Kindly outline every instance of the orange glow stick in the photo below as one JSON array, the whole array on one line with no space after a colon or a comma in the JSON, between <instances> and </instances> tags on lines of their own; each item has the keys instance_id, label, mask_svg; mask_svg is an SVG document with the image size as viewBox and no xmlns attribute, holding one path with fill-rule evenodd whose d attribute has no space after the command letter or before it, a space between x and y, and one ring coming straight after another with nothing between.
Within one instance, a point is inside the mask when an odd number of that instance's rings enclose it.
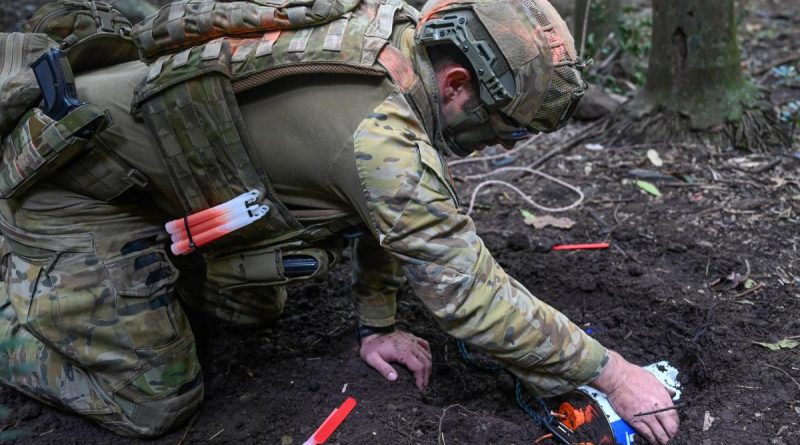
<instances>
[{"instance_id":1,"label":"orange glow stick","mask_svg":"<svg viewBox=\"0 0 800 445\"><path fill-rule=\"evenodd\" d=\"M353 409L356 405L356 401L353 397L348 397L339 408L333 410L326 420L322 424L314 433L310 438L305 441L303 445L317 445L324 444L332 434L341 424Z\"/></svg>"}]
</instances>

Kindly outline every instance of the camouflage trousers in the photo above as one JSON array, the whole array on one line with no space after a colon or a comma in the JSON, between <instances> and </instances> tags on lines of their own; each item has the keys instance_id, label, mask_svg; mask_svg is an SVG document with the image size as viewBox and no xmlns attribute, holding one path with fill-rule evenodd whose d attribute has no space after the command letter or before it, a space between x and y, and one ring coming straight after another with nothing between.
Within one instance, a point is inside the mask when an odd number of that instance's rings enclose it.
<instances>
[{"instance_id":1,"label":"camouflage trousers","mask_svg":"<svg viewBox=\"0 0 800 445\"><path fill-rule=\"evenodd\" d=\"M179 272L157 240L167 216L133 205L113 205L42 185L15 202L0 201L0 222L2 226L2 288L0 292L0 369L18 370L2 376L3 382L41 401L91 418L102 426L122 435L144 437L157 436L186 421L199 408L203 395L202 373L195 352L195 339L178 298ZM229 321L252 324L275 316L282 310L286 292L280 287L270 291L218 294L214 286L189 275L195 283L194 291L199 292L197 307ZM191 289L182 296L192 300Z\"/></svg>"}]
</instances>

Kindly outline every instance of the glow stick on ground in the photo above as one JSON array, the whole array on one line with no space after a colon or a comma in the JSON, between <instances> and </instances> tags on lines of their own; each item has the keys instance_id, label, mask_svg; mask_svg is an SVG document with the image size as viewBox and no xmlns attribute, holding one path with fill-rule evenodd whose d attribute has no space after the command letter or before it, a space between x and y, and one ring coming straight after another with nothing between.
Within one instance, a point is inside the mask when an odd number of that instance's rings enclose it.
<instances>
[{"instance_id":1,"label":"glow stick on ground","mask_svg":"<svg viewBox=\"0 0 800 445\"><path fill-rule=\"evenodd\" d=\"M236 218L248 212L253 212L257 210L258 206L254 205L250 207L242 207L221 215L214 218L189 227L193 237L195 233L202 233L217 227L228 223L232 221ZM187 232L183 229L171 234L171 241L174 243L189 239Z\"/></svg>"},{"instance_id":2,"label":"glow stick on ground","mask_svg":"<svg viewBox=\"0 0 800 445\"><path fill-rule=\"evenodd\" d=\"M324 444L325 442L340 425L353 409L356 405L356 401L353 397L348 397L339 408L333 410L326 420L322 424L314 433L311 437L304 442L303 445L317 445Z\"/></svg>"},{"instance_id":3,"label":"glow stick on ground","mask_svg":"<svg viewBox=\"0 0 800 445\"><path fill-rule=\"evenodd\" d=\"M169 222L164 226L169 234L173 234L181 230L185 230L186 224L192 226L217 217L219 216L253 204L258 200L260 193L258 190L252 190L224 203L208 209L189 215L185 220L181 218Z\"/></svg>"},{"instance_id":4,"label":"glow stick on ground","mask_svg":"<svg viewBox=\"0 0 800 445\"><path fill-rule=\"evenodd\" d=\"M242 213L234 217L228 222L204 232L196 234L192 233L192 238L197 248L210 243L232 232L248 225L258 220L268 213L269 209L266 205L255 208L255 211ZM171 245L171 250L174 255L181 255L191 253L194 249L190 244L189 240L185 239Z\"/></svg>"},{"instance_id":5,"label":"glow stick on ground","mask_svg":"<svg viewBox=\"0 0 800 445\"><path fill-rule=\"evenodd\" d=\"M590 250L607 249L611 246L609 243L595 243L591 244L557 245L553 246L551 250L555 251L576 250Z\"/></svg>"}]
</instances>

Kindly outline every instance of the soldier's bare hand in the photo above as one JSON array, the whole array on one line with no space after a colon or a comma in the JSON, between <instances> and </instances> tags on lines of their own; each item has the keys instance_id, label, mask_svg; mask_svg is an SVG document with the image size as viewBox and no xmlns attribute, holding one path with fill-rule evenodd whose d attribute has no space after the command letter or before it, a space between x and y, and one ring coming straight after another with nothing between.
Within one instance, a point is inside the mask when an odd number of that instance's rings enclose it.
<instances>
[{"instance_id":1,"label":"soldier's bare hand","mask_svg":"<svg viewBox=\"0 0 800 445\"><path fill-rule=\"evenodd\" d=\"M398 373L390 363L399 363L405 366L414 374L417 386L421 391L427 387L432 367L432 358L428 342L407 332L397 331L387 334L374 334L361 339L360 355L363 360L390 381L395 381L398 377Z\"/></svg>"},{"instance_id":2,"label":"soldier's bare hand","mask_svg":"<svg viewBox=\"0 0 800 445\"><path fill-rule=\"evenodd\" d=\"M636 414L649 412L673 406L672 397L665 386L649 372L628 362L614 351L609 351L609 363L600 376L590 385L601 391L605 392L613 409L651 444L665 445L677 434L680 421L677 412L673 410L637 417Z\"/></svg>"}]
</instances>

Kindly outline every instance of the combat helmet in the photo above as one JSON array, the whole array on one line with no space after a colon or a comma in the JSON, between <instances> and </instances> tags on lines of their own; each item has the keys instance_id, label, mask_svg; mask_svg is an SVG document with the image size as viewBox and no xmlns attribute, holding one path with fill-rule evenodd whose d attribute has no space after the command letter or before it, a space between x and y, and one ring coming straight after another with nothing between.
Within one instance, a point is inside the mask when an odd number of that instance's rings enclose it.
<instances>
[{"instance_id":1,"label":"combat helmet","mask_svg":"<svg viewBox=\"0 0 800 445\"><path fill-rule=\"evenodd\" d=\"M530 133L554 131L564 126L588 87L581 74L582 65L577 56L573 39L564 21L547 0L431 0L425 5L415 36L417 44L426 47L438 45L453 45L468 60L480 86L480 106L471 112L470 124L487 121L494 115L500 115L503 123L510 127L510 139L526 137Z\"/></svg>"}]
</instances>

